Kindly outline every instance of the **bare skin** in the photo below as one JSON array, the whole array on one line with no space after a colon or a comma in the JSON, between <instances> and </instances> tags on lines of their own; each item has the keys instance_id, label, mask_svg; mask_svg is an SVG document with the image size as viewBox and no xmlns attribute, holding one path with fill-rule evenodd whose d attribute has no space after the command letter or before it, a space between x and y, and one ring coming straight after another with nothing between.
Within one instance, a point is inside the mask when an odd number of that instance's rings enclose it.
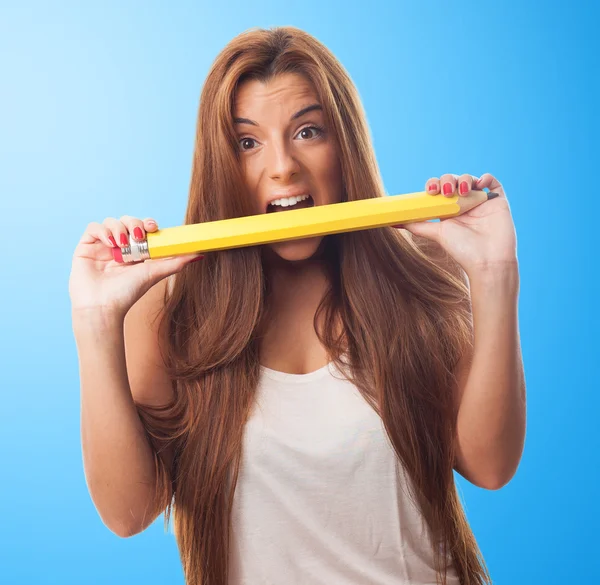
<instances>
[{"instance_id":1,"label":"bare skin","mask_svg":"<svg viewBox=\"0 0 600 585\"><path fill-rule=\"evenodd\" d=\"M298 74L283 74L265 84L252 79L241 85L236 96L234 117L255 121L257 126L244 122L236 124L239 141L243 171L247 186L253 195L257 213L265 213L267 204L279 189L303 189L310 193L316 206L340 202L342 194L341 168L335 141L326 127L323 111L314 110L292 120L293 115L308 106L320 103L310 81ZM261 346L261 364L272 369L288 373L305 374L323 367L329 360L314 331L313 320L317 307L327 288L327 280L321 258L323 236L275 243L263 247L264 268L272 283L272 306L273 316ZM324 133L313 127L325 128Z\"/></svg>"}]
</instances>

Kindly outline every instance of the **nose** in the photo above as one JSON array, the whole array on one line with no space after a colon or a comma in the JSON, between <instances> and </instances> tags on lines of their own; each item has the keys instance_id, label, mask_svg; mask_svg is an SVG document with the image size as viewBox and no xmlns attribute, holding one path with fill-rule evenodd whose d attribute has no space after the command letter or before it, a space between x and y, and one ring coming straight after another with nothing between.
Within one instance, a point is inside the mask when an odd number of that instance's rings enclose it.
<instances>
[{"instance_id":1,"label":"nose","mask_svg":"<svg viewBox=\"0 0 600 585\"><path fill-rule=\"evenodd\" d=\"M282 182L287 182L292 176L298 172L300 168L295 156L292 148L284 139L272 141L268 147L267 160L267 171L271 179L278 180Z\"/></svg>"}]
</instances>

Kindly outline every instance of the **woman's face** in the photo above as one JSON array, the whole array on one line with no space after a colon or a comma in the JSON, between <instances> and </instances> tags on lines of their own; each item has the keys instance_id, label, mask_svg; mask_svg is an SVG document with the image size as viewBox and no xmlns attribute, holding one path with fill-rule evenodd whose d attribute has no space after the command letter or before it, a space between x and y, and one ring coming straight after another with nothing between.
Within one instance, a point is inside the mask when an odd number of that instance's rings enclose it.
<instances>
[{"instance_id":1,"label":"woman's face","mask_svg":"<svg viewBox=\"0 0 600 585\"><path fill-rule=\"evenodd\" d=\"M237 133L242 168L246 183L253 197L254 213L286 213L290 210L317 205L325 205L341 201L342 186L341 169L334 139L330 134L330 129L325 127L325 119L312 84L304 77L294 72L277 76L267 84L254 80L248 80L239 86L236 96L234 111L234 122ZM315 254L324 236L273 243L268 246L282 259L290 261L306 260ZM309 198L294 205L284 206L269 206L269 202L301 194L310 194ZM311 105L316 107L302 112Z\"/></svg>"}]
</instances>

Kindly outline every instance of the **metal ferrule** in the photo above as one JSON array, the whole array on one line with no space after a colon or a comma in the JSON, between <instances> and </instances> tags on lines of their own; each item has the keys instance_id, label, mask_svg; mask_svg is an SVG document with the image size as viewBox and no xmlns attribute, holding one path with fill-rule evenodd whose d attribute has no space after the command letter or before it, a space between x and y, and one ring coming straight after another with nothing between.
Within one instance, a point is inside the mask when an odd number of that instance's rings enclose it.
<instances>
[{"instance_id":1,"label":"metal ferrule","mask_svg":"<svg viewBox=\"0 0 600 585\"><path fill-rule=\"evenodd\" d=\"M129 241L129 245L121 247L122 258L124 263L142 261L150 259L150 256L148 248L148 243L146 239L138 242L130 238Z\"/></svg>"}]
</instances>

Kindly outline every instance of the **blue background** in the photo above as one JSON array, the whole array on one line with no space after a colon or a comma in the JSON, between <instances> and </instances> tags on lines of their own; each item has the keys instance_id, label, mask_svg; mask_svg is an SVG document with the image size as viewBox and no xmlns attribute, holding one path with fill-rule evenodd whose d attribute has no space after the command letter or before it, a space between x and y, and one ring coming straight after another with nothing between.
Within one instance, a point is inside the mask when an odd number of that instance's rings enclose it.
<instances>
[{"instance_id":1,"label":"blue background","mask_svg":"<svg viewBox=\"0 0 600 585\"><path fill-rule=\"evenodd\" d=\"M80 445L78 361L71 328L68 280L73 250L88 222L125 214L154 217L162 227L182 224L189 183L198 99L210 63L229 40L247 28L291 24L313 34L334 52L355 81L364 104L388 194L422 191L428 178L446 173L494 174L506 188L517 230L521 277L520 326L528 393L528 430L523 460L515 478L499 492L479 489L457 476L468 517L496 584L596 583L598 507L598 385L591 365L598 360L597 269L598 197L598 17L591 2L368 2L357 4L306 0L286 6L281 2L21 2L3 6L0 22L0 194L3 214L1 383L0 582L9 584L81 584L184 583L174 537L164 533L162 515L146 532L129 539L118 538L103 525L89 497L84 478Z\"/></svg>"}]
</instances>

